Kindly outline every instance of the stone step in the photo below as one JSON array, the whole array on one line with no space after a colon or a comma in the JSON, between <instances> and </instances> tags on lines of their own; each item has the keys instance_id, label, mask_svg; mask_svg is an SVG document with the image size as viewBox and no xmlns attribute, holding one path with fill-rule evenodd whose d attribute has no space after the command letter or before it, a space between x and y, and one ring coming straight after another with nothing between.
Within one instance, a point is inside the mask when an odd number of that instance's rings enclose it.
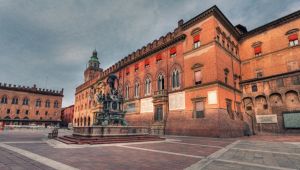
<instances>
[{"instance_id":1,"label":"stone step","mask_svg":"<svg viewBox=\"0 0 300 170\"><path fill-rule=\"evenodd\" d=\"M59 141L68 144L101 144L120 143L141 142L142 141L153 141L164 140L164 138L161 138L158 136L145 135L146 136L128 136L110 137L90 137L92 138L84 137L66 136L55 138Z\"/></svg>"}]
</instances>

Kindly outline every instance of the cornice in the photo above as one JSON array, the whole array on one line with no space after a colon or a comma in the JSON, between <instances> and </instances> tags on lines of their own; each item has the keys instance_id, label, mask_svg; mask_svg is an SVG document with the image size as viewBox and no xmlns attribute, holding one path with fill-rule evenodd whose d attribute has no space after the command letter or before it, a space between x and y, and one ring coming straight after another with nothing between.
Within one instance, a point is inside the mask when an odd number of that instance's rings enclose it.
<instances>
[{"instance_id":1,"label":"cornice","mask_svg":"<svg viewBox=\"0 0 300 170\"><path fill-rule=\"evenodd\" d=\"M299 10L295 12L280 18L270 22L266 24L256 28L244 34L240 37L239 41L242 41L253 36L261 33L271 29L273 28L281 25L292 21L296 19L300 18L300 10Z\"/></svg>"}]
</instances>

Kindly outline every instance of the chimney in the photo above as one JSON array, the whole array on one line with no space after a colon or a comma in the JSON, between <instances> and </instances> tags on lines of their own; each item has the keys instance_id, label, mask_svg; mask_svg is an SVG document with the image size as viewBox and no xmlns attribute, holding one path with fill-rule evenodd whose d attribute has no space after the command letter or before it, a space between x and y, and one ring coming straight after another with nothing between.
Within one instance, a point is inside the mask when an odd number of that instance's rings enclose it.
<instances>
[{"instance_id":1,"label":"chimney","mask_svg":"<svg viewBox=\"0 0 300 170\"><path fill-rule=\"evenodd\" d=\"M184 20L182 19L181 18L178 22L178 27L180 27L184 24Z\"/></svg>"}]
</instances>

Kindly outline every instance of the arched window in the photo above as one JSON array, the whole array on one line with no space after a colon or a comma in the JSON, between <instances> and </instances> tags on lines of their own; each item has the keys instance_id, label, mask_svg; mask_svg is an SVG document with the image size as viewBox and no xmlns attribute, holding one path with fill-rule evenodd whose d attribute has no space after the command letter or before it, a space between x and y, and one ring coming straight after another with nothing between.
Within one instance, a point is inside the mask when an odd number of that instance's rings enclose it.
<instances>
[{"instance_id":1,"label":"arched window","mask_svg":"<svg viewBox=\"0 0 300 170\"><path fill-rule=\"evenodd\" d=\"M50 108L50 101L48 100L46 100L45 105L45 107Z\"/></svg>"},{"instance_id":2,"label":"arched window","mask_svg":"<svg viewBox=\"0 0 300 170\"><path fill-rule=\"evenodd\" d=\"M12 104L18 104L18 98L16 97L15 96L12 100Z\"/></svg>"},{"instance_id":3,"label":"arched window","mask_svg":"<svg viewBox=\"0 0 300 170\"><path fill-rule=\"evenodd\" d=\"M134 91L134 95L137 99L139 96L139 82L136 82L135 85Z\"/></svg>"},{"instance_id":4,"label":"arched window","mask_svg":"<svg viewBox=\"0 0 300 170\"><path fill-rule=\"evenodd\" d=\"M178 74L180 74L178 70L176 68L172 73L172 88L175 89L179 88L180 86L180 75Z\"/></svg>"},{"instance_id":5,"label":"arched window","mask_svg":"<svg viewBox=\"0 0 300 170\"><path fill-rule=\"evenodd\" d=\"M1 99L1 103L3 104L7 104L7 96L3 96Z\"/></svg>"},{"instance_id":6,"label":"arched window","mask_svg":"<svg viewBox=\"0 0 300 170\"><path fill-rule=\"evenodd\" d=\"M125 87L125 98L128 99L129 99L129 91L130 93L129 89L129 85L127 84Z\"/></svg>"},{"instance_id":7,"label":"arched window","mask_svg":"<svg viewBox=\"0 0 300 170\"><path fill-rule=\"evenodd\" d=\"M151 79L149 78L148 77L145 81L145 95L150 95L151 93Z\"/></svg>"},{"instance_id":8,"label":"arched window","mask_svg":"<svg viewBox=\"0 0 300 170\"><path fill-rule=\"evenodd\" d=\"M84 126L86 126L86 117L84 117Z\"/></svg>"},{"instance_id":9,"label":"arched window","mask_svg":"<svg viewBox=\"0 0 300 170\"><path fill-rule=\"evenodd\" d=\"M157 80L158 86L158 90L164 90L164 77L161 73L158 77L158 82Z\"/></svg>"},{"instance_id":10,"label":"arched window","mask_svg":"<svg viewBox=\"0 0 300 170\"><path fill-rule=\"evenodd\" d=\"M41 107L41 100L39 99L37 100L36 101L36 107Z\"/></svg>"},{"instance_id":11,"label":"arched window","mask_svg":"<svg viewBox=\"0 0 300 170\"><path fill-rule=\"evenodd\" d=\"M59 106L58 101L55 101L54 104L54 108L58 108Z\"/></svg>"},{"instance_id":12,"label":"arched window","mask_svg":"<svg viewBox=\"0 0 300 170\"><path fill-rule=\"evenodd\" d=\"M29 103L29 99L28 98L24 98L23 101L23 105L28 105Z\"/></svg>"}]
</instances>

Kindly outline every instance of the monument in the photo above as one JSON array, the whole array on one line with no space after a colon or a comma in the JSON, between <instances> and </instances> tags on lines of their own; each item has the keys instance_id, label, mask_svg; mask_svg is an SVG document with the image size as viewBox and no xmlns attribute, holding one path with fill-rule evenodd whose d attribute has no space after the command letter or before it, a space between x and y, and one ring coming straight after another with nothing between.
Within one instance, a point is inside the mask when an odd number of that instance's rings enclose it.
<instances>
[{"instance_id":1,"label":"monument","mask_svg":"<svg viewBox=\"0 0 300 170\"><path fill-rule=\"evenodd\" d=\"M96 144L107 143L130 142L147 141L160 140L164 139L157 136L151 135L151 128L143 126L129 126L125 119L126 111L124 111L123 106L124 101L122 95L118 91L115 86L118 80L116 76L112 74L108 76L107 81L108 86L109 84L109 89L107 93L101 93L97 94L97 100L102 107L96 114L95 122L92 126L78 127L73 127L73 136L67 136L59 137L56 139L64 143L75 144Z\"/></svg>"}]
</instances>

